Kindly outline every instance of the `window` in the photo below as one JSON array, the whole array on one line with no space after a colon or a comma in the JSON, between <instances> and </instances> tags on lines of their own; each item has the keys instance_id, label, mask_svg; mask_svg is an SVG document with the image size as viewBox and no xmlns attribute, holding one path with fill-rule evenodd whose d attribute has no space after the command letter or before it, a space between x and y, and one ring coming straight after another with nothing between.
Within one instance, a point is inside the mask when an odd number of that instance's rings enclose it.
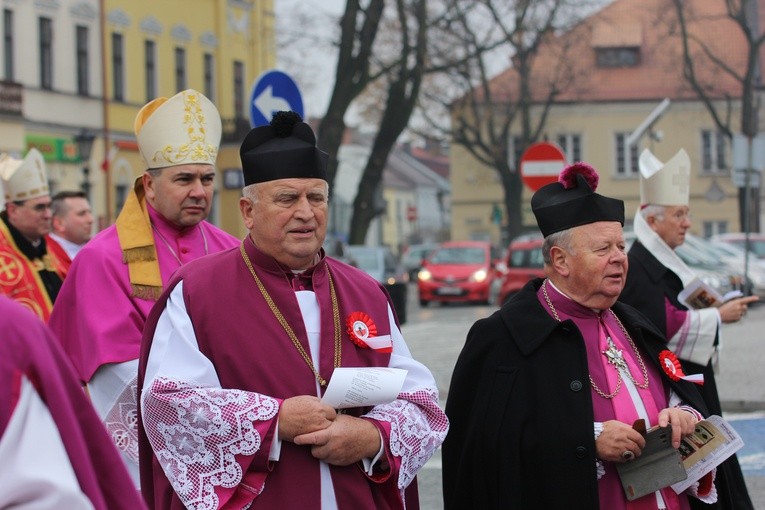
<instances>
[{"instance_id":1,"label":"window","mask_svg":"<svg viewBox=\"0 0 765 510\"><path fill-rule=\"evenodd\" d=\"M113 97L115 101L125 101L124 80L125 65L124 54L124 39L122 34L118 33L112 33L112 68L113 90Z\"/></svg>"},{"instance_id":2,"label":"window","mask_svg":"<svg viewBox=\"0 0 765 510\"><path fill-rule=\"evenodd\" d=\"M144 44L145 72L145 90L147 103L157 97L156 52L156 43L151 40L146 40Z\"/></svg>"},{"instance_id":3,"label":"window","mask_svg":"<svg viewBox=\"0 0 765 510\"><path fill-rule=\"evenodd\" d=\"M204 75L203 79L204 83L204 95L212 101L215 102L214 77L215 68L213 55L209 53L204 53Z\"/></svg>"},{"instance_id":4,"label":"window","mask_svg":"<svg viewBox=\"0 0 765 510\"><path fill-rule=\"evenodd\" d=\"M244 64L240 61L234 61L233 66L234 64L233 70L234 74L233 78L234 108L234 114L235 118L240 118L245 115L244 108Z\"/></svg>"},{"instance_id":5,"label":"window","mask_svg":"<svg viewBox=\"0 0 765 510\"><path fill-rule=\"evenodd\" d=\"M89 95L89 65L88 38L89 32L88 27L82 26L76 26L76 54L77 76L77 94L85 96Z\"/></svg>"},{"instance_id":6,"label":"window","mask_svg":"<svg viewBox=\"0 0 765 510\"><path fill-rule=\"evenodd\" d=\"M14 81L14 42L13 19L13 11L9 9L4 9L4 15L3 19L4 23L4 46L3 50L4 56L4 77L6 81Z\"/></svg>"},{"instance_id":7,"label":"window","mask_svg":"<svg viewBox=\"0 0 765 510\"><path fill-rule=\"evenodd\" d=\"M559 134L557 138L557 143L563 151L566 157L567 162L571 163L580 161L582 160L581 151L581 136L577 134Z\"/></svg>"},{"instance_id":8,"label":"window","mask_svg":"<svg viewBox=\"0 0 765 510\"><path fill-rule=\"evenodd\" d=\"M707 174L724 173L728 173L728 166L726 160L726 140L723 134L716 131L704 130L701 132L702 140L702 172Z\"/></svg>"},{"instance_id":9,"label":"window","mask_svg":"<svg viewBox=\"0 0 765 510\"><path fill-rule=\"evenodd\" d=\"M616 149L616 176L636 176L639 170L638 163L638 147L635 145L627 148L625 141L629 134L630 133L618 133L615 135Z\"/></svg>"},{"instance_id":10,"label":"window","mask_svg":"<svg viewBox=\"0 0 765 510\"><path fill-rule=\"evenodd\" d=\"M123 183L118 183L115 187L115 207L114 214L116 218L121 211L124 205L128 195L130 188L129 184Z\"/></svg>"},{"instance_id":11,"label":"window","mask_svg":"<svg viewBox=\"0 0 765 510\"><path fill-rule=\"evenodd\" d=\"M186 67L186 52L184 48L176 47L175 50L175 69L176 91L179 92L184 90L187 88Z\"/></svg>"},{"instance_id":12,"label":"window","mask_svg":"<svg viewBox=\"0 0 765 510\"><path fill-rule=\"evenodd\" d=\"M39 29L40 83L41 88L51 90L53 85L52 82L53 79L52 74L53 70L52 65L52 43L53 35L52 22L51 18L39 17Z\"/></svg>"},{"instance_id":13,"label":"window","mask_svg":"<svg viewBox=\"0 0 765 510\"><path fill-rule=\"evenodd\" d=\"M703 227L704 237L708 238L714 235L726 233L728 232L728 221L703 221Z\"/></svg>"},{"instance_id":14,"label":"window","mask_svg":"<svg viewBox=\"0 0 765 510\"><path fill-rule=\"evenodd\" d=\"M639 47L605 47L596 49L596 53L597 67L606 68L631 67L637 67L640 63L640 51Z\"/></svg>"}]
</instances>

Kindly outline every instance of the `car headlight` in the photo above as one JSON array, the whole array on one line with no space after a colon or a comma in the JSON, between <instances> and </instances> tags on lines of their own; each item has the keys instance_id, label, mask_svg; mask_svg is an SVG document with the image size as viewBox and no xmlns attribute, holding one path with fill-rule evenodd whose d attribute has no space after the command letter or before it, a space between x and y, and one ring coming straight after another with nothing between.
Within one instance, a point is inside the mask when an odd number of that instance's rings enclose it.
<instances>
[{"instance_id":1,"label":"car headlight","mask_svg":"<svg viewBox=\"0 0 765 510\"><path fill-rule=\"evenodd\" d=\"M418 274L418 279L423 281L427 281L431 279L432 277L431 273L426 269L421 269Z\"/></svg>"},{"instance_id":2,"label":"car headlight","mask_svg":"<svg viewBox=\"0 0 765 510\"><path fill-rule=\"evenodd\" d=\"M471 277L472 281L479 282L479 283L485 281L488 275L488 273L485 269L481 269L473 273Z\"/></svg>"}]
</instances>

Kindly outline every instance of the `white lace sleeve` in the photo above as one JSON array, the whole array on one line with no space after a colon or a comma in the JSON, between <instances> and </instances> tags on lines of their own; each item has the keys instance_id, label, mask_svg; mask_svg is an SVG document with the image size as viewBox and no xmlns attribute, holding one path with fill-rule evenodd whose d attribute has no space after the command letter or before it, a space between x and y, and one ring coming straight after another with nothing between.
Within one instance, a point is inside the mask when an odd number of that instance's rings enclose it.
<instances>
[{"instance_id":1,"label":"white lace sleeve","mask_svg":"<svg viewBox=\"0 0 765 510\"><path fill-rule=\"evenodd\" d=\"M234 389L222 389L212 364L199 350L191 322L185 310L181 282L174 289L159 320L149 356L142 394L143 425L152 448L169 481L186 507L197 509L214 509L242 483L245 470L251 478L245 481L254 492L253 497L262 490L267 474L265 469L253 472L247 470L251 457L260 451L263 437L273 425L279 409L279 401L268 396Z\"/></svg>"},{"instance_id":2,"label":"white lace sleeve","mask_svg":"<svg viewBox=\"0 0 765 510\"><path fill-rule=\"evenodd\" d=\"M402 391L393 403L375 406L366 416L390 425L389 447L391 454L395 456L398 470L398 487L402 492L411 482L422 467L441 445L448 431L448 419L438 404L438 390L432 374L425 366L413 359L400 331L396 326L392 312L389 307L389 316L393 349L389 366L408 370Z\"/></svg>"},{"instance_id":3,"label":"white lace sleeve","mask_svg":"<svg viewBox=\"0 0 765 510\"><path fill-rule=\"evenodd\" d=\"M605 474L605 468L603 463L601 459L596 458L596 462L597 480L600 480ZM594 439L597 440L601 434L603 430L603 422L594 422Z\"/></svg>"}]
</instances>

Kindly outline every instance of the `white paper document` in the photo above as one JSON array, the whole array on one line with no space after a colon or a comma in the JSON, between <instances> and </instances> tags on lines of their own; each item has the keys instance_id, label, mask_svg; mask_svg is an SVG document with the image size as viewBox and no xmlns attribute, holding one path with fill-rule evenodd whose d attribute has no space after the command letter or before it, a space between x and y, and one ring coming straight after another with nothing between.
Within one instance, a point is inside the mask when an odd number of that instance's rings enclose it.
<instances>
[{"instance_id":1,"label":"white paper document","mask_svg":"<svg viewBox=\"0 0 765 510\"><path fill-rule=\"evenodd\" d=\"M401 390L408 371L402 369L383 367L341 367L334 370L326 391L322 398L322 402L336 409L371 406L391 402L396 399Z\"/></svg>"},{"instance_id":2,"label":"white paper document","mask_svg":"<svg viewBox=\"0 0 765 510\"><path fill-rule=\"evenodd\" d=\"M685 490L704 475L716 467L743 447L744 443L739 434L721 416L713 415L697 423L693 434L682 439L679 449L688 478L684 481L671 485L677 494Z\"/></svg>"}]
</instances>

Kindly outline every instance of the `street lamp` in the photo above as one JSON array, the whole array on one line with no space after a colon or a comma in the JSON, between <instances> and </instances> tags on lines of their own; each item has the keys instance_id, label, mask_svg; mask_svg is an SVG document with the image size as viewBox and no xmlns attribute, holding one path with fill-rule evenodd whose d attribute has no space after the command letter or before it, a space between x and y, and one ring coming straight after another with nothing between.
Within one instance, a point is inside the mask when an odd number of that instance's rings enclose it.
<instances>
[{"instance_id":1,"label":"street lamp","mask_svg":"<svg viewBox=\"0 0 765 510\"><path fill-rule=\"evenodd\" d=\"M77 146L80 160L83 165L82 171L83 173L83 181L81 185L81 189L85 193L88 200L90 203L90 191L91 185L89 177L90 169L89 170L90 157L95 135L84 127L74 138L74 140Z\"/></svg>"}]
</instances>

